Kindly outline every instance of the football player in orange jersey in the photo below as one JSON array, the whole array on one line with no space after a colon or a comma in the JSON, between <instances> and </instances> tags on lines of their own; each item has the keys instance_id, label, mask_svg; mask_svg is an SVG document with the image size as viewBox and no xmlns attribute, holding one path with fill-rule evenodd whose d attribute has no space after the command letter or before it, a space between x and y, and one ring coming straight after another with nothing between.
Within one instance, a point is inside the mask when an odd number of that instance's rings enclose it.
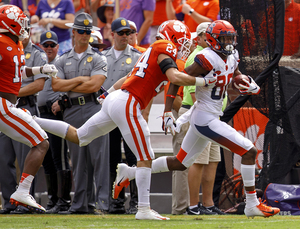
<instances>
[{"instance_id":1,"label":"football player in orange jersey","mask_svg":"<svg viewBox=\"0 0 300 229\"><path fill-rule=\"evenodd\" d=\"M31 147L31 149L26 158L23 173L17 190L11 196L9 201L13 204L26 206L31 211L40 213L44 213L45 209L41 205L37 204L35 200L29 193L32 181L34 177L41 165L48 148L47 133L33 120L31 115L27 111L16 107L19 90L21 86L22 78L29 77L38 74L48 74L54 77L57 71L54 65L48 65L33 67L24 67L25 59L23 47L21 40L27 38L29 30L28 23L28 19L21 9L12 5L4 5L0 7L0 46L1 44L0 56L0 131L15 140L23 143Z\"/></svg>"},{"instance_id":2,"label":"football player in orange jersey","mask_svg":"<svg viewBox=\"0 0 300 229\"><path fill-rule=\"evenodd\" d=\"M160 36L164 39L157 41L148 48L141 56L130 73L118 81L106 92L100 96L99 102L104 104L102 109L78 129L66 123L52 120L35 117L35 119L41 126L45 130L82 146L89 144L95 138L105 134L117 127L119 128L125 141L137 158L136 181L138 189L138 211L135 216L136 219L163 220L168 220L169 218L161 216L150 208L150 193L151 165L154 158L154 153L150 143L150 132L146 121L142 116L141 111L147 106L149 102L163 87L169 81L177 85L191 85L204 86L213 85L216 81L215 75L209 73L207 77L195 77L179 71L175 62L178 54L181 58L186 58L190 52L191 40L191 34L188 28L182 22L175 20L167 21L161 26ZM128 179L119 179L119 182L114 184L114 190L113 197L116 198L123 187L130 185ZM169 111L164 113L164 121L166 130L169 127L174 132L173 125L174 118L170 109Z\"/></svg>"}]
</instances>

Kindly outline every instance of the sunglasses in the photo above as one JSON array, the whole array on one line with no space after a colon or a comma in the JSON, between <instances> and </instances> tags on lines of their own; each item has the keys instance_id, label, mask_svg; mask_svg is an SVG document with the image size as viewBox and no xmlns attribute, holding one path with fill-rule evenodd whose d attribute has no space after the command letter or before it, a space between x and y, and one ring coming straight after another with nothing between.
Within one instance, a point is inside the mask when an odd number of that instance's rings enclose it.
<instances>
[{"instance_id":1,"label":"sunglasses","mask_svg":"<svg viewBox=\"0 0 300 229\"><path fill-rule=\"evenodd\" d=\"M130 34L134 34L138 31L135 30L131 30Z\"/></svg>"},{"instance_id":2,"label":"sunglasses","mask_svg":"<svg viewBox=\"0 0 300 229\"><path fill-rule=\"evenodd\" d=\"M77 29L77 32L82 35L82 34L87 33L85 34L90 35L92 31L90 30L85 30Z\"/></svg>"},{"instance_id":3,"label":"sunglasses","mask_svg":"<svg viewBox=\"0 0 300 229\"><path fill-rule=\"evenodd\" d=\"M118 31L120 32L116 32L119 36L123 36L125 33L127 37L128 36L131 34L131 31Z\"/></svg>"},{"instance_id":4,"label":"sunglasses","mask_svg":"<svg viewBox=\"0 0 300 229\"><path fill-rule=\"evenodd\" d=\"M45 48L48 48L50 46L52 48L54 48L58 45L54 43L48 44L44 43L46 44L41 45Z\"/></svg>"}]
</instances>

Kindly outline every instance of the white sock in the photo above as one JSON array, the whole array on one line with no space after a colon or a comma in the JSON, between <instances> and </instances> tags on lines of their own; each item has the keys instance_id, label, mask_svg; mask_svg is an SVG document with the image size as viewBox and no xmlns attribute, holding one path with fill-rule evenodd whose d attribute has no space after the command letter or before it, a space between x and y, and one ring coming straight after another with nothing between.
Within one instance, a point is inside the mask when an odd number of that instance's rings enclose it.
<instances>
[{"instance_id":1,"label":"white sock","mask_svg":"<svg viewBox=\"0 0 300 229\"><path fill-rule=\"evenodd\" d=\"M250 208L259 205L259 200L258 202L256 191L250 191L252 192L245 191L246 195L246 207Z\"/></svg>"},{"instance_id":2,"label":"white sock","mask_svg":"<svg viewBox=\"0 0 300 229\"><path fill-rule=\"evenodd\" d=\"M66 135L70 124L67 123L62 121L50 119L46 119L37 117L34 117L34 119L41 127L41 128L50 133L60 137L64 139Z\"/></svg>"},{"instance_id":3,"label":"white sock","mask_svg":"<svg viewBox=\"0 0 300 229\"><path fill-rule=\"evenodd\" d=\"M150 206L150 192L151 174L151 168L143 167L140 167L136 168L136 182L138 193L138 206L141 207L145 207Z\"/></svg>"},{"instance_id":4,"label":"white sock","mask_svg":"<svg viewBox=\"0 0 300 229\"><path fill-rule=\"evenodd\" d=\"M167 164L167 156L161 156L163 157L158 157L158 158L152 161L152 173L158 173L165 172L169 171Z\"/></svg>"},{"instance_id":5,"label":"white sock","mask_svg":"<svg viewBox=\"0 0 300 229\"><path fill-rule=\"evenodd\" d=\"M250 187L255 186L255 165L247 165L241 164L241 175L243 180L244 186L245 187ZM251 208L252 207L256 206L260 203L259 202L257 198L256 191L245 191L246 195L246 206Z\"/></svg>"},{"instance_id":6,"label":"white sock","mask_svg":"<svg viewBox=\"0 0 300 229\"><path fill-rule=\"evenodd\" d=\"M25 174L22 174L22 177L17 190L18 191L28 194L26 193L29 193L32 182L34 178L34 176L26 174L29 176L24 177L23 175Z\"/></svg>"}]
</instances>

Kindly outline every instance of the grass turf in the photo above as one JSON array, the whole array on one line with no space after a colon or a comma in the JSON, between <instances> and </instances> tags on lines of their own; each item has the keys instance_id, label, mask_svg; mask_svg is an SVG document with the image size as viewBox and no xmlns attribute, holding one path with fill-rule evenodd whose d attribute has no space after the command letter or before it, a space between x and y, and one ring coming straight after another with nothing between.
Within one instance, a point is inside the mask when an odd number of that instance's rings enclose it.
<instances>
[{"instance_id":1,"label":"grass turf","mask_svg":"<svg viewBox=\"0 0 300 229\"><path fill-rule=\"evenodd\" d=\"M192 216L182 215L180 216L166 215L172 219L168 221L157 221L135 220L134 215L102 215L98 216L82 215L71 215L67 216L55 215L40 215L37 214L33 215L4 215L0 216L0 228L36 228L40 229L47 228L71 228L69 229L78 228L120 228L124 229L147 228L161 229L159 228L182 229L187 228L191 229L202 228L200 229L221 228L233 228L240 229L249 228L254 229L259 228L289 229L300 228L300 216L275 216L268 218L256 217L253 219L249 219L244 215L209 216Z\"/></svg>"}]
</instances>

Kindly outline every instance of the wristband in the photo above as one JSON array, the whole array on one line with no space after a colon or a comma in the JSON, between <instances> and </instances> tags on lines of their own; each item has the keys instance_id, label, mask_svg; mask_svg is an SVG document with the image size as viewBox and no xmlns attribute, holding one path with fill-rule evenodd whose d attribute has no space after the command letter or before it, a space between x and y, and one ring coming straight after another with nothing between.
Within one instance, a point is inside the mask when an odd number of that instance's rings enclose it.
<instances>
[{"instance_id":1,"label":"wristband","mask_svg":"<svg viewBox=\"0 0 300 229\"><path fill-rule=\"evenodd\" d=\"M106 91L109 93L110 93L116 90L113 86L111 87Z\"/></svg>"},{"instance_id":2,"label":"wristband","mask_svg":"<svg viewBox=\"0 0 300 229\"><path fill-rule=\"evenodd\" d=\"M191 15L194 11L194 9L191 9L188 14L189 15Z\"/></svg>"},{"instance_id":3,"label":"wristband","mask_svg":"<svg viewBox=\"0 0 300 229\"><path fill-rule=\"evenodd\" d=\"M165 95L168 97L170 97L174 99L176 98L176 96L169 94Z\"/></svg>"},{"instance_id":4,"label":"wristband","mask_svg":"<svg viewBox=\"0 0 300 229\"><path fill-rule=\"evenodd\" d=\"M41 67L32 67L32 71L33 75L41 74L42 72L41 71Z\"/></svg>"},{"instance_id":5,"label":"wristband","mask_svg":"<svg viewBox=\"0 0 300 229\"><path fill-rule=\"evenodd\" d=\"M195 84L197 86L205 86L205 82L204 78L196 77L195 76L195 81L196 79Z\"/></svg>"}]
</instances>

